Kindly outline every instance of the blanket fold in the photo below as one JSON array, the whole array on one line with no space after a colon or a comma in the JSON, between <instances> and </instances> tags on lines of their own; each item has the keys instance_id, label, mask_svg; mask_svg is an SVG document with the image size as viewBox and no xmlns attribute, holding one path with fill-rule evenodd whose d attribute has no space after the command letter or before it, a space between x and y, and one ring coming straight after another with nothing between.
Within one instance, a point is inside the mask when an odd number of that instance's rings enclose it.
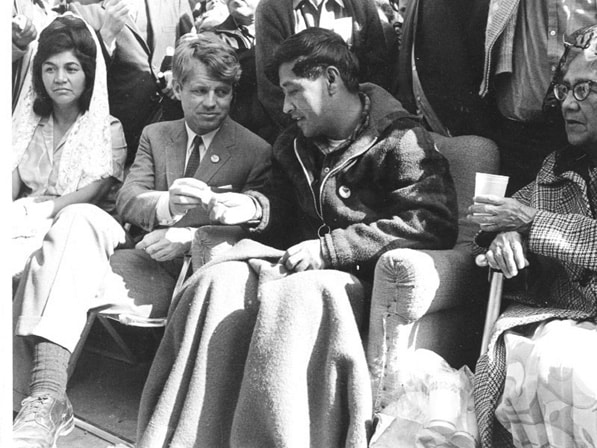
<instances>
[{"instance_id":1,"label":"blanket fold","mask_svg":"<svg viewBox=\"0 0 597 448\"><path fill-rule=\"evenodd\" d=\"M365 356L358 329L367 295L366 289L356 277L340 271L327 270L290 273L276 263L282 252L250 240L242 240L226 253L199 269L187 282L172 307L168 325L148 377L141 400L138 427L138 447L326 447L366 447L372 411L370 384Z\"/></svg>"}]
</instances>

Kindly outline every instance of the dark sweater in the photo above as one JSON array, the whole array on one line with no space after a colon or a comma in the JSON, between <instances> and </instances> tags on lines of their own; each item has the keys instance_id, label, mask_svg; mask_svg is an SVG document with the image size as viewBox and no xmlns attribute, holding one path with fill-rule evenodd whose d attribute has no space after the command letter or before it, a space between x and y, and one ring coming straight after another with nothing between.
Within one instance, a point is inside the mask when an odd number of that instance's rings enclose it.
<instances>
[{"instance_id":1,"label":"dark sweater","mask_svg":"<svg viewBox=\"0 0 597 448\"><path fill-rule=\"evenodd\" d=\"M253 232L263 234L269 242L284 248L303 240L318 238L318 230L322 226L329 226L329 232L321 236L324 260L329 267L356 273L362 277L371 278L375 262L384 251L395 248L444 249L452 247L457 237L456 195L446 159L435 149L432 138L388 92L372 84L363 84L360 89L371 101L368 123L345 150L327 156L324 165L330 168L329 174L317 173L322 178L320 190L313 193L302 165L309 171L314 168L309 152L320 150L293 125L282 134L275 143L272 187L267 195L253 193L263 207L263 219ZM315 195L321 199L320 211L316 200Z\"/></svg>"}]
</instances>

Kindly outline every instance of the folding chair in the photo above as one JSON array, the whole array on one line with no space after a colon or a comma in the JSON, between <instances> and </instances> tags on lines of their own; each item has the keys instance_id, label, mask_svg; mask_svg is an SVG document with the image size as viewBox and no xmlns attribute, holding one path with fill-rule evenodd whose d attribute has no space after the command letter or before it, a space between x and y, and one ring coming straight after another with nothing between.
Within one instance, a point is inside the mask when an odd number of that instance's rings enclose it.
<instances>
[{"instance_id":1,"label":"folding chair","mask_svg":"<svg viewBox=\"0 0 597 448\"><path fill-rule=\"evenodd\" d=\"M97 349L91 350L105 356L122 361L132 365L137 364L137 358L124 340L117 331L111 321L117 321L124 325L128 326L146 328L156 328L165 327L167 322L167 317L153 318L145 318L128 314L108 315L101 314L101 311L93 310L88 313L87 321L78 343L71 355L68 368L68 376L69 380L73 374L82 351L90 331L97 318L122 353L121 355ZM191 254L186 254L172 296L175 297L180 290L187 276L191 262Z\"/></svg>"}]
</instances>

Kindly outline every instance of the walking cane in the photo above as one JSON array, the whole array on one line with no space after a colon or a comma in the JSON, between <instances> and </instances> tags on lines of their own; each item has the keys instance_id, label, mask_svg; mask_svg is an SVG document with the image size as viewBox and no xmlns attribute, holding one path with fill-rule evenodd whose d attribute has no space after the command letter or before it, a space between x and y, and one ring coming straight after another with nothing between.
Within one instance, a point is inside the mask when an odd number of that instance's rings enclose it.
<instances>
[{"instance_id":1,"label":"walking cane","mask_svg":"<svg viewBox=\"0 0 597 448\"><path fill-rule=\"evenodd\" d=\"M491 334L496 321L498 320L501 305L503 282L503 274L499 271L491 269L490 272L490 290L483 333L480 356L482 356L487 350ZM480 255L475 258L476 265L482 267L487 266L487 262L484 255Z\"/></svg>"}]
</instances>

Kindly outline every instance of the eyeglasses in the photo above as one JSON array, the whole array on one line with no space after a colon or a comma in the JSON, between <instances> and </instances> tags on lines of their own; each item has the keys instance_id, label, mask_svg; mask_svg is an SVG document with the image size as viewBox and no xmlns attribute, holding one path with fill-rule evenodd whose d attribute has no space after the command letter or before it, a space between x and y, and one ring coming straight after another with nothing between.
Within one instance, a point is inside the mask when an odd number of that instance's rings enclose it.
<instances>
[{"instance_id":1,"label":"eyeglasses","mask_svg":"<svg viewBox=\"0 0 597 448\"><path fill-rule=\"evenodd\" d=\"M584 101L589 95L592 91L595 92L595 90L593 90L593 86L597 86L597 81L586 80L588 81L582 81L577 83L572 87L567 83L558 83L554 85L553 90L555 96L558 101L563 102L566 98L571 89L574 98L578 101Z\"/></svg>"}]
</instances>

